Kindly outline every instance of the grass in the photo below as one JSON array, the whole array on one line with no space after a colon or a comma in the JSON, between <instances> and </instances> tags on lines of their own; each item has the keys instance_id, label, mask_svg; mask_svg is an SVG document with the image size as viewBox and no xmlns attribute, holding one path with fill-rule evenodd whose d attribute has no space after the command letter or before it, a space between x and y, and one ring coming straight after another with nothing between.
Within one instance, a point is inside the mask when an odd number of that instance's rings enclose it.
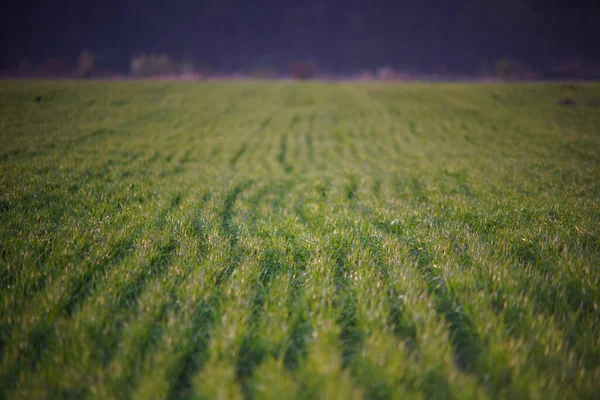
<instances>
[{"instance_id":1,"label":"grass","mask_svg":"<svg viewBox=\"0 0 600 400\"><path fill-rule=\"evenodd\" d=\"M600 385L600 111L587 103L600 94L598 84L408 84L404 85L304 83L4 82L0 83L0 398L372 398L541 399L594 398ZM577 101L574 107L559 107L555 101L568 95Z\"/></svg>"}]
</instances>

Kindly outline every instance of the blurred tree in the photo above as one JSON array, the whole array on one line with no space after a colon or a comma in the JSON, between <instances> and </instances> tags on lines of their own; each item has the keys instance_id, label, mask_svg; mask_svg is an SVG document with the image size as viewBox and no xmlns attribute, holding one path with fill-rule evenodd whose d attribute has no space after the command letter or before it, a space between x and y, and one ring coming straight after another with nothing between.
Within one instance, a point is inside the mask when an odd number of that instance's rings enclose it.
<instances>
[{"instance_id":1,"label":"blurred tree","mask_svg":"<svg viewBox=\"0 0 600 400\"><path fill-rule=\"evenodd\" d=\"M197 73L197 70L196 66L192 60L188 59L186 59L181 63L179 72L182 74L193 74Z\"/></svg>"},{"instance_id":2,"label":"blurred tree","mask_svg":"<svg viewBox=\"0 0 600 400\"><path fill-rule=\"evenodd\" d=\"M273 68L266 66L261 65L256 67L255 67L251 74L251 76L255 79L263 80L274 79L278 76L276 72Z\"/></svg>"},{"instance_id":3,"label":"blurred tree","mask_svg":"<svg viewBox=\"0 0 600 400\"><path fill-rule=\"evenodd\" d=\"M130 62L130 72L133 76L140 77L152 77L156 76L176 74L179 69L176 64L172 61L168 55L164 54L143 54L141 55L137 55L132 58Z\"/></svg>"},{"instance_id":4,"label":"blurred tree","mask_svg":"<svg viewBox=\"0 0 600 400\"><path fill-rule=\"evenodd\" d=\"M295 61L290 64L290 71L291 75L294 79L298 79L303 80L312 79L316 74L317 69L315 64L309 61Z\"/></svg>"},{"instance_id":5,"label":"blurred tree","mask_svg":"<svg viewBox=\"0 0 600 400\"><path fill-rule=\"evenodd\" d=\"M75 71L75 76L79 78L88 78L92 75L94 68L94 54L88 50L84 50L79 53L77 65Z\"/></svg>"},{"instance_id":6,"label":"blurred tree","mask_svg":"<svg viewBox=\"0 0 600 400\"><path fill-rule=\"evenodd\" d=\"M495 62L494 67L494 73L497 78L505 80L512 78L514 74L514 65L511 60L504 58L506 59L501 59Z\"/></svg>"},{"instance_id":7,"label":"blurred tree","mask_svg":"<svg viewBox=\"0 0 600 400\"><path fill-rule=\"evenodd\" d=\"M51 78L62 77L67 77L71 75L73 71L73 67L62 57L53 57L36 67L34 74L43 77Z\"/></svg>"}]
</instances>

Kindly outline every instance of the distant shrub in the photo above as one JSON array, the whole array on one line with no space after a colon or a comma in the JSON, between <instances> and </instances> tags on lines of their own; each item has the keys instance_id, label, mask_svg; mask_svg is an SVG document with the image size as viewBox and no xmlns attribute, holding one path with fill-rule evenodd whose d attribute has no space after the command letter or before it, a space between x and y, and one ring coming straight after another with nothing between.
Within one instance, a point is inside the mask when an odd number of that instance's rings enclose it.
<instances>
[{"instance_id":1,"label":"distant shrub","mask_svg":"<svg viewBox=\"0 0 600 400\"><path fill-rule=\"evenodd\" d=\"M517 64L515 68L515 73L517 78L523 80L531 80L536 79L539 77L538 72L529 66L524 64Z\"/></svg>"},{"instance_id":2,"label":"distant shrub","mask_svg":"<svg viewBox=\"0 0 600 400\"><path fill-rule=\"evenodd\" d=\"M389 67L385 66L387 67L380 67L377 71L377 79L380 80L392 80L396 79L397 75L393 68Z\"/></svg>"},{"instance_id":3,"label":"distant shrub","mask_svg":"<svg viewBox=\"0 0 600 400\"><path fill-rule=\"evenodd\" d=\"M251 74L252 78L257 79L262 79L264 80L269 79L273 79L277 78L277 74L275 70L272 68L264 66L259 66L254 69Z\"/></svg>"},{"instance_id":4,"label":"distant shrub","mask_svg":"<svg viewBox=\"0 0 600 400\"><path fill-rule=\"evenodd\" d=\"M586 73L583 64L580 59L574 58L565 61L554 67L552 71L552 77L558 79L576 79L585 77Z\"/></svg>"},{"instance_id":5,"label":"distant shrub","mask_svg":"<svg viewBox=\"0 0 600 400\"><path fill-rule=\"evenodd\" d=\"M485 80L490 80L495 78L495 74L493 70L493 67L489 65L491 64L486 63L482 63L479 68L479 72L480 78L484 79Z\"/></svg>"},{"instance_id":6,"label":"distant shrub","mask_svg":"<svg viewBox=\"0 0 600 400\"><path fill-rule=\"evenodd\" d=\"M243 80L248 78L247 76L240 72L235 72L230 75L231 80L232 79L239 80Z\"/></svg>"},{"instance_id":7,"label":"distant shrub","mask_svg":"<svg viewBox=\"0 0 600 400\"><path fill-rule=\"evenodd\" d=\"M193 61L189 60L184 60L180 65L179 71L181 74L188 75L195 74L197 73L197 69Z\"/></svg>"},{"instance_id":8,"label":"distant shrub","mask_svg":"<svg viewBox=\"0 0 600 400\"><path fill-rule=\"evenodd\" d=\"M88 78L92 75L94 68L94 56L92 52L88 50L84 50L80 52L78 58L77 65L74 72L76 77L81 78Z\"/></svg>"},{"instance_id":9,"label":"distant shrub","mask_svg":"<svg viewBox=\"0 0 600 400\"><path fill-rule=\"evenodd\" d=\"M136 77L155 77L163 75L170 75L177 74L179 70L178 66L172 61L168 55L164 54L143 54L141 55L137 55L132 58L130 62L130 74Z\"/></svg>"},{"instance_id":10,"label":"distant shrub","mask_svg":"<svg viewBox=\"0 0 600 400\"><path fill-rule=\"evenodd\" d=\"M201 66L196 68L196 73L200 75L202 78L207 79L211 78L215 76L215 71L209 66Z\"/></svg>"},{"instance_id":11,"label":"distant shrub","mask_svg":"<svg viewBox=\"0 0 600 400\"><path fill-rule=\"evenodd\" d=\"M514 72L514 65L512 61L508 59L500 59L495 62L493 67L494 75L495 77L500 79L507 80L513 78Z\"/></svg>"},{"instance_id":12,"label":"distant shrub","mask_svg":"<svg viewBox=\"0 0 600 400\"><path fill-rule=\"evenodd\" d=\"M59 57L55 57L48 60L40 65L36 68L34 73L36 76L52 78L55 77L67 77L71 76L73 70L71 65L64 59Z\"/></svg>"},{"instance_id":13,"label":"distant shrub","mask_svg":"<svg viewBox=\"0 0 600 400\"><path fill-rule=\"evenodd\" d=\"M290 71L291 75L294 79L305 80L314 78L316 74L317 70L316 66L313 62L307 61L297 61L290 64Z\"/></svg>"},{"instance_id":14,"label":"distant shrub","mask_svg":"<svg viewBox=\"0 0 600 400\"><path fill-rule=\"evenodd\" d=\"M506 80L529 80L537 78L537 73L531 68L525 64L508 59L500 59L494 63L491 75L497 79Z\"/></svg>"},{"instance_id":15,"label":"distant shrub","mask_svg":"<svg viewBox=\"0 0 600 400\"><path fill-rule=\"evenodd\" d=\"M375 80L375 78L374 74L370 71L366 70L361 70L363 71L360 71L356 78L357 80L364 81L371 81Z\"/></svg>"},{"instance_id":16,"label":"distant shrub","mask_svg":"<svg viewBox=\"0 0 600 400\"><path fill-rule=\"evenodd\" d=\"M179 65L177 79L186 80L198 80L203 79L207 75L203 75L193 61L189 60L185 60Z\"/></svg>"}]
</instances>

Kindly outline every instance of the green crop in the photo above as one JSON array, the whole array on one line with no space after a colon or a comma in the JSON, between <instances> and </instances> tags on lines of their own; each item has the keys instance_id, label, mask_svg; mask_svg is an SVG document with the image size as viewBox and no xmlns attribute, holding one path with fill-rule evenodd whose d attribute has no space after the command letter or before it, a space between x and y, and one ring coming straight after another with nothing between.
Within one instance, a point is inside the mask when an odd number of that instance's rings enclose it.
<instances>
[{"instance_id":1,"label":"green crop","mask_svg":"<svg viewBox=\"0 0 600 400\"><path fill-rule=\"evenodd\" d=\"M353 398L559 399L595 397L600 389L600 111L590 102L600 94L598 84L412 84L216 82L209 83L119 82L0 82L0 398L216 398L220 399ZM568 95L576 106L562 107L555 102Z\"/></svg>"}]
</instances>

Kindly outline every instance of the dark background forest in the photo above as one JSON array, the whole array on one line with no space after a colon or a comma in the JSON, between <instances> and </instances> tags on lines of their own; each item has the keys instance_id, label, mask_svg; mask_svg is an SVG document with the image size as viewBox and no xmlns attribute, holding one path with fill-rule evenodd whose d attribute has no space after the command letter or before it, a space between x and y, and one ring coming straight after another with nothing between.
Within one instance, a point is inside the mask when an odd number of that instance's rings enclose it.
<instances>
[{"instance_id":1,"label":"dark background forest","mask_svg":"<svg viewBox=\"0 0 600 400\"><path fill-rule=\"evenodd\" d=\"M452 72L464 74L476 74L501 59L510 59L537 71L547 71L565 63L596 66L600 63L600 6L598 1L488 0L445 1L439 0L401 1L312 0L298 1L254 1L232 0L179 1L132 0L93 2L59 0L55 1L15 1L3 6L0 47L0 69L33 68L47 62L75 65L82 50L87 49L93 56L94 68L119 73L128 73L135 54L164 54L175 60L185 60L195 67L224 74L261 68L285 71L293 60L309 60L325 73L345 75L386 66L401 70L417 72Z\"/></svg>"}]
</instances>

